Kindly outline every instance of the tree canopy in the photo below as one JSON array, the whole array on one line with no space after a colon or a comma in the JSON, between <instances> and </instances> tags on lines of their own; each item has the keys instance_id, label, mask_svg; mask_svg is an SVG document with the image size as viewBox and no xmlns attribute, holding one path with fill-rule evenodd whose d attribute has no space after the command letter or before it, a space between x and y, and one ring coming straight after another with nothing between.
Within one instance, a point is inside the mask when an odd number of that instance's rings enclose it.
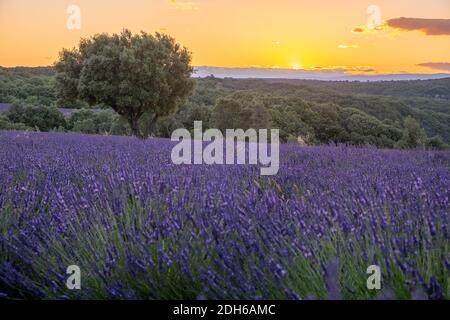
<instances>
[{"instance_id":1,"label":"tree canopy","mask_svg":"<svg viewBox=\"0 0 450 320\"><path fill-rule=\"evenodd\" d=\"M175 112L180 104L187 98L194 88L194 82L190 77L193 71L190 64L191 56L188 50L176 43L174 39L167 35L157 33L153 36L143 32L134 35L125 29L122 33L110 35L102 33L80 41L79 47L71 50L63 49L55 66L57 72L56 81L56 91L61 103L69 104L79 100L85 101L91 105L105 105L110 107L127 120L134 135L141 137L145 136L140 128L139 121L146 113L145 120L155 123L158 118L169 115Z\"/></svg>"}]
</instances>

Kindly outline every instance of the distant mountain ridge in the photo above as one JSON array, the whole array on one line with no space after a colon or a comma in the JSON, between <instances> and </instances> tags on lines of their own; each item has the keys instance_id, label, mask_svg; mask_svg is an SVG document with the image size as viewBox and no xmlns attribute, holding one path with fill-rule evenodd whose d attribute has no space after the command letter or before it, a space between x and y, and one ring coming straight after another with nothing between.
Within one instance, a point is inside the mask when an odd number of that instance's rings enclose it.
<instances>
[{"instance_id":1,"label":"distant mountain ridge","mask_svg":"<svg viewBox=\"0 0 450 320\"><path fill-rule=\"evenodd\" d=\"M291 79L314 80L337 81L382 81L419 80L425 80L440 79L450 77L450 73L418 74L407 73L391 74L352 74L343 69L320 69L316 70L271 68L229 68L221 67L199 66L195 68L194 77L204 78L212 75L218 78L232 78L241 79L248 78L271 79Z\"/></svg>"},{"instance_id":2,"label":"distant mountain ridge","mask_svg":"<svg viewBox=\"0 0 450 320\"><path fill-rule=\"evenodd\" d=\"M297 70L293 69L273 68L235 68L204 66L195 66L193 76L197 78L204 78L212 75L218 78L255 79L317 80L326 81L390 81L425 80L433 80L437 79L450 78L450 73L440 73L418 74L409 73L389 74L352 74L343 69L327 69L309 70L301 69ZM4 70L10 73L21 74L27 74L51 76L56 75L52 66L27 67L22 66L10 67L4 67L0 66L0 70Z\"/></svg>"}]
</instances>

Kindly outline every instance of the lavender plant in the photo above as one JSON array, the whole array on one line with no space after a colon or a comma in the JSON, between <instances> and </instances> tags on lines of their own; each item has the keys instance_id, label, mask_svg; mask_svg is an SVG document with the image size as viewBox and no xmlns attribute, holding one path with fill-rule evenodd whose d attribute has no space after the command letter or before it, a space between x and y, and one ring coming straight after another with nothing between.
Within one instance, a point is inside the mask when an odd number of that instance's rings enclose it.
<instances>
[{"instance_id":1,"label":"lavender plant","mask_svg":"<svg viewBox=\"0 0 450 320\"><path fill-rule=\"evenodd\" d=\"M8 132L0 133L0 296L12 298L78 299L363 299L382 298L410 299L418 297L433 299L449 299L450 244L449 239L450 190L450 153L419 150L381 150L373 148L337 147L326 146L301 148L295 145L282 145L280 151L280 170L276 176L264 177L259 175L259 167L251 165L172 165L170 158L172 141L160 139L142 140L126 137L107 137L72 134ZM66 286L66 267L77 264L82 271L81 290L68 290ZM382 290L368 290L366 268L375 264L382 269Z\"/></svg>"}]
</instances>

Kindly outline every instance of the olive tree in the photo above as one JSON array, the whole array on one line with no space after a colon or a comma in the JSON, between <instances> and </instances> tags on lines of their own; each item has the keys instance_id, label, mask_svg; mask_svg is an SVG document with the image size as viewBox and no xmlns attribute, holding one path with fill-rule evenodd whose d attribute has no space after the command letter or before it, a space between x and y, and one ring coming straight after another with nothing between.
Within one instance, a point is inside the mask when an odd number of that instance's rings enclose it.
<instances>
[{"instance_id":1,"label":"olive tree","mask_svg":"<svg viewBox=\"0 0 450 320\"><path fill-rule=\"evenodd\" d=\"M173 114L181 103L187 98L194 88L194 81L191 77L192 71L190 51L176 43L174 39L167 35L157 33L153 36L144 32L132 34L128 29L119 34L98 34L90 38L81 39L78 48L69 49L63 49L55 66L57 73L57 93L60 103L72 103L78 100L85 101L91 105L104 105L110 107L127 120L134 135L140 138L146 137L140 129L139 122L143 115L154 125L158 118Z\"/></svg>"}]
</instances>

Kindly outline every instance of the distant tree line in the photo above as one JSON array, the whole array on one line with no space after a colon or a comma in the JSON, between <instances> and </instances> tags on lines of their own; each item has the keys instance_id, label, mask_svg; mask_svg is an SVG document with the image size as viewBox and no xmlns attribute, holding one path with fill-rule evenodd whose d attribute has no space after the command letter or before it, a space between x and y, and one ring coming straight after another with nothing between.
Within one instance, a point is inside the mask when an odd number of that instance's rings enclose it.
<instances>
[{"instance_id":1,"label":"distant tree line","mask_svg":"<svg viewBox=\"0 0 450 320\"><path fill-rule=\"evenodd\" d=\"M156 135L169 137L172 130L181 127L193 130L193 120L203 120L203 128L216 128L223 130L230 128L241 128L245 130L251 128L280 128L280 139L284 142L296 142L300 139L308 144L319 144L338 143L358 145L372 145L385 148L412 148L420 146L441 149L449 147L439 136L428 137L418 120L408 116L400 123L387 120L380 120L358 109L352 108L344 108L332 103L311 103L298 98L277 97L271 94L264 95L260 92L237 92L228 96L218 98L214 106L190 104L186 106L173 117L166 119L158 124Z\"/></svg>"},{"instance_id":2,"label":"distant tree line","mask_svg":"<svg viewBox=\"0 0 450 320\"><path fill-rule=\"evenodd\" d=\"M272 80L253 80L222 79L209 77L195 80L196 88L188 100L180 105L175 113L162 116L154 123L152 113L143 113L137 124L143 135L170 137L173 130L182 127L193 130L194 120L202 120L204 130L211 128L279 128L282 142L296 142L299 138L308 144L339 143L359 145L373 145L386 148L411 148L419 146L439 149L448 147L450 140L450 100L441 97L431 98L427 92L434 92L443 86L450 91L450 79L418 81L391 82L388 86L405 90L411 87L409 97L402 96L384 84L383 94L366 94L379 91L380 83L366 83L359 85L352 82L339 82ZM0 102L12 102L15 106L8 112L0 114L0 128L15 129L73 131L87 133L129 135L133 132L127 119L110 109L100 112L92 112L86 103L76 99L69 106L81 109L66 119L58 113L55 86L55 71L51 68L39 68L7 69L3 67L0 71ZM415 94L414 88L421 88ZM364 93L358 92L362 86ZM370 90L372 84L376 89Z\"/></svg>"},{"instance_id":3,"label":"distant tree line","mask_svg":"<svg viewBox=\"0 0 450 320\"><path fill-rule=\"evenodd\" d=\"M348 93L352 94L357 92L362 94L407 97L418 97L450 100L450 94L449 88L450 84L450 78L442 78L444 79L426 80L382 81L371 82L365 81L321 81L299 80L294 81L299 85L304 84L310 86L316 86L334 90L343 93Z\"/></svg>"},{"instance_id":4,"label":"distant tree line","mask_svg":"<svg viewBox=\"0 0 450 320\"><path fill-rule=\"evenodd\" d=\"M28 68L23 67L7 68L0 67L0 102L5 103L10 103L19 102L35 105L44 105L48 106L54 104L56 100L54 71L53 68L46 67Z\"/></svg>"}]
</instances>

